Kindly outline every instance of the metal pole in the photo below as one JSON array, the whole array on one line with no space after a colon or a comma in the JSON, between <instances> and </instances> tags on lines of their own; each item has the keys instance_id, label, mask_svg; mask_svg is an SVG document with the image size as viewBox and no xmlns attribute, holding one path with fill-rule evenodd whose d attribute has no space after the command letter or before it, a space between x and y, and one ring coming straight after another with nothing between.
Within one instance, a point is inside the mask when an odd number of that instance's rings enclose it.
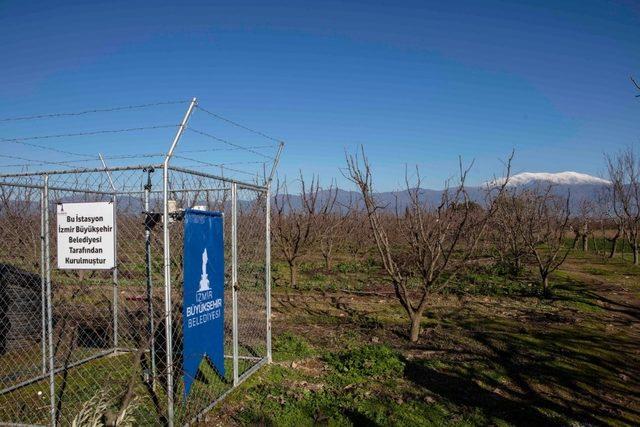
<instances>
[{"instance_id":1,"label":"metal pole","mask_svg":"<svg viewBox=\"0 0 640 427\"><path fill-rule=\"evenodd\" d=\"M189 119L194 109L197 104L197 99L194 97L192 100L178 129L171 146L165 158L164 166L168 166L168 163L173 154L178 143L185 129Z\"/></svg>"},{"instance_id":2,"label":"metal pole","mask_svg":"<svg viewBox=\"0 0 640 427\"><path fill-rule=\"evenodd\" d=\"M43 187L40 194L41 200L40 199L41 214L41 232L40 236L41 244L41 259L40 264L41 286L41 341L42 363L42 374L45 375L47 370L46 345L46 332L47 328L46 325L47 321L46 306L46 281L45 274L46 276L45 262L45 235L46 231L45 224L45 192Z\"/></svg>"},{"instance_id":3,"label":"metal pole","mask_svg":"<svg viewBox=\"0 0 640 427\"><path fill-rule=\"evenodd\" d=\"M169 161L186 127L189 118L197 102L196 98L193 98L186 113L180 125L165 159L163 165L163 254L165 305L164 309L166 342L166 353L167 397L167 421L169 427L173 426L174 416L173 369L172 322L171 281L170 254L169 213L168 209L169 187Z\"/></svg>"},{"instance_id":4,"label":"metal pole","mask_svg":"<svg viewBox=\"0 0 640 427\"><path fill-rule=\"evenodd\" d=\"M265 287L266 309L266 335L267 357L267 362L272 364L272 334L271 327L272 329L271 308L271 255L270 212L271 208L270 203L270 189L267 189L266 193L265 222L265 226L266 230L265 235Z\"/></svg>"},{"instance_id":5,"label":"metal pole","mask_svg":"<svg viewBox=\"0 0 640 427\"><path fill-rule=\"evenodd\" d=\"M118 269L118 261L117 250L118 246L117 242L117 202L116 189L110 173L107 169L106 163L101 153L99 153L99 157L103 165L113 192L112 199L114 214L114 236L116 236L114 240L114 267L112 271L113 303L113 317L112 321L113 327L113 346L115 350L118 346L118 322L119 302Z\"/></svg>"},{"instance_id":6,"label":"metal pole","mask_svg":"<svg viewBox=\"0 0 640 427\"><path fill-rule=\"evenodd\" d=\"M271 226L270 222L271 198L270 187L284 147L284 143L280 142L268 179L265 183L266 187L266 213L265 222L266 226L265 243L265 281L267 329L266 333L267 357L267 362L272 364L272 325L271 302Z\"/></svg>"},{"instance_id":7,"label":"metal pole","mask_svg":"<svg viewBox=\"0 0 640 427\"><path fill-rule=\"evenodd\" d=\"M232 216L232 234L231 238L232 242L232 273L231 277L232 291L232 330L233 352L233 381L234 387L238 385L239 372L238 365L238 358L239 354L238 345L238 302L237 287L238 283L237 272L237 184L233 183L231 188Z\"/></svg>"},{"instance_id":8,"label":"metal pole","mask_svg":"<svg viewBox=\"0 0 640 427\"><path fill-rule=\"evenodd\" d=\"M51 424L55 427L56 423L55 388L55 356L53 350L53 336L52 299L51 278L50 255L50 247L49 236L50 232L49 217L48 188L49 175L44 175L44 187L43 191L44 201L44 221L45 219L44 234L45 264L46 278L47 320L49 355L49 376L51 415Z\"/></svg>"},{"instance_id":9,"label":"metal pole","mask_svg":"<svg viewBox=\"0 0 640 427\"><path fill-rule=\"evenodd\" d=\"M118 347L118 326L119 304L119 292L118 265L119 263L117 249L118 246L117 241L118 237L117 228L117 199L115 195L112 198L114 217L114 236L117 236L114 240L114 267L112 273L113 299L113 345L114 349Z\"/></svg>"},{"instance_id":10,"label":"metal pole","mask_svg":"<svg viewBox=\"0 0 640 427\"><path fill-rule=\"evenodd\" d=\"M266 329L267 363L272 363L272 325L271 302L271 226L270 222L271 198L270 187L284 147L284 143L280 142L268 179L265 183L266 189L266 209L265 226L266 230L265 235L265 284L266 312L267 322Z\"/></svg>"},{"instance_id":11,"label":"metal pole","mask_svg":"<svg viewBox=\"0 0 640 427\"><path fill-rule=\"evenodd\" d=\"M151 367L151 374L152 386L155 391L156 385L156 371L155 348L155 330L154 323L153 296L151 260L151 229L153 220L150 216L149 205L149 195L152 188L151 174L154 172L154 167L146 168L147 176L147 182L144 188L145 231L146 272L147 278L147 307L149 319L149 335Z\"/></svg>"},{"instance_id":12,"label":"metal pole","mask_svg":"<svg viewBox=\"0 0 640 427\"><path fill-rule=\"evenodd\" d=\"M172 304L171 300L170 253L169 223L168 200L168 163L163 166L163 239L164 243L163 252L164 282L164 308L165 326L166 360L167 390L167 421L169 427L173 427L173 373L172 322L171 314Z\"/></svg>"},{"instance_id":13,"label":"metal pole","mask_svg":"<svg viewBox=\"0 0 640 427\"><path fill-rule=\"evenodd\" d=\"M271 171L267 180L265 184L268 188L273 178L280 159L280 157L284 147L284 143L280 142L272 167Z\"/></svg>"}]
</instances>

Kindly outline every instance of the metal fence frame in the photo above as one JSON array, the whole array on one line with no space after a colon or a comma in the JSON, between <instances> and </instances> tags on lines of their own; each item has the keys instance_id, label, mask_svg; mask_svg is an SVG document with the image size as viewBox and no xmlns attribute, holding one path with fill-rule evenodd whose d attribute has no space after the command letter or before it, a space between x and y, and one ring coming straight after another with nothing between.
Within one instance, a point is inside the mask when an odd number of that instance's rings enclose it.
<instances>
[{"instance_id":1,"label":"metal fence frame","mask_svg":"<svg viewBox=\"0 0 640 427\"><path fill-rule=\"evenodd\" d=\"M139 190L118 191L110 175L115 172L162 170L162 185L161 196L162 208L162 259L164 299L164 328L166 335L166 416L165 424L173 427L175 419L174 344L173 332L175 325L172 312L175 308L173 298L171 237L170 230L171 215L169 203L171 193L178 192L210 191L208 188L170 188L170 176L172 172L200 178L223 184L223 187L212 189L218 191L229 191L231 196L231 284L232 354L224 357L232 359L233 374L231 386L188 419L179 420L187 425L199 420L212 408L263 365L272 362L271 339L271 308L270 185L283 147L281 143L270 173L261 184L250 183L189 169L171 166L171 159L197 102L195 97L189 105L162 164L154 165L141 165L109 168L103 161L104 168L57 170L35 173L20 173L0 175L0 187L27 188L37 190L40 196L40 260L41 336L42 368L41 373L16 384L0 384L0 396L37 382L49 379L50 424L56 426L56 376L69 370L97 359L135 350L121 346L118 340L119 278L119 264L117 252L115 265L112 271L113 340L109 349L75 361L68 365L56 367L53 333L53 314L50 241L51 228L49 200L51 191L91 194L109 197L117 205L119 197L143 193L145 202L144 209L149 212L149 194L159 195L160 191L151 191L150 172L148 185ZM264 205L264 255L265 353L262 357L242 356L239 351L238 286L238 190L255 192L257 198L262 196ZM78 176L93 173L105 173L111 186L110 191L92 188L81 188L50 185L50 178L57 175ZM245 372L240 373L239 362L242 358L253 359L255 363ZM150 265L149 233L145 229L147 266ZM21 420L0 420L0 422L20 423ZM151 306L153 298L149 297L147 303ZM153 308L149 307L149 313L153 313ZM155 336L152 328L151 339ZM116 249L118 236L116 229ZM151 320L151 329L155 323Z\"/></svg>"}]
</instances>

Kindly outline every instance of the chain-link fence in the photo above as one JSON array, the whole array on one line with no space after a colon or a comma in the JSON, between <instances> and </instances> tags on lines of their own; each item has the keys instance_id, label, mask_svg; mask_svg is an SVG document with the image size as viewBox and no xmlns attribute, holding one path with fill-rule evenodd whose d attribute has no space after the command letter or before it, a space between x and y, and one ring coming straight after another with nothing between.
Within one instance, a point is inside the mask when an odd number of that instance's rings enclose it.
<instances>
[{"instance_id":1,"label":"chain-link fence","mask_svg":"<svg viewBox=\"0 0 640 427\"><path fill-rule=\"evenodd\" d=\"M47 425L83 424L99 416L104 424L128 422L137 425L180 425L195 422L233 389L270 359L270 284L269 187L249 184L201 172L164 165L57 171L0 175L0 423ZM191 349L183 347L183 212L190 208L223 212L225 273L224 288L224 375L220 375L210 364L202 362L188 394L184 393L183 360ZM62 203L107 202L114 205L115 245L115 266L110 269L57 269L57 209Z\"/></svg>"}]
</instances>

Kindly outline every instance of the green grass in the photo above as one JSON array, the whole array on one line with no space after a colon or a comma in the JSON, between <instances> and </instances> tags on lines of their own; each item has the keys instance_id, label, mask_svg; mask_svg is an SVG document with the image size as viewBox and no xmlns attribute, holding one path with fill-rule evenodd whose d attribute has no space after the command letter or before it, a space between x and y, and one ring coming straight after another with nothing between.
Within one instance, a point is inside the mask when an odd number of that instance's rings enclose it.
<instances>
[{"instance_id":1,"label":"green grass","mask_svg":"<svg viewBox=\"0 0 640 427\"><path fill-rule=\"evenodd\" d=\"M380 345L366 345L359 347L355 347L343 352L335 353L327 353L323 359L334 372L333 380L340 385L347 385L368 382L366 381L393 378L403 375L404 365L397 352L386 346Z\"/></svg>"},{"instance_id":2,"label":"green grass","mask_svg":"<svg viewBox=\"0 0 640 427\"><path fill-rule=\"evenodd\" d=\"M460 274L447 290L447 292L462 295L505 296L530 296L539 294L539 287L536 282L535 278L525 275L514 276L507 272L493 265L487 266L480 266L471 271Z\"/></svg>"},{"instance_id":3,"label":"green grass","mask_svg":"<svg viewBox=\"0 0 640 427\"><path fill-rule=\"evenodd\" d=\"M145 385L141 382L139 372L133 372L133 356L130 352L117 355L104 357L69 369L66 379L62 374L55 375L56 401L63 400L59 416L62 425L69 424L85 404L100 391L106 391L112 408L116 408L125 391L130 377L135 373L136 379L134 391L139 398L134 416L138 425L160 425L159 417ZM188 421L227 390L231 388L233 375L232 359L225 359L225 377L221 378L204 360L201 365L198 380L194 381L188 399L183 400L182 380L177 382L175 413L177 424ZM0 396L0 423L6 421L39 424L46 424L50 422L49 385L48 378ZM162 387L158 385L157 390L162 412L166 410L166 396ZM250 368L255 362L239 360L240 374Z\"/></svg>"},{"instance_id":4,"label":"green grass","mask_svg":"<svg viewBox=\"0 0 640 427\"><path fill-rule=\"evenodd\" d=\"M311 356L315 353L309 344L307 340L294 334L286 332L275 337L273 344L273 357L275 361L281 361L303 359Z\"/></svg>"},{"instance_id":5,"label":"green grass","mask_svg":"<svg viewBox=\"0 0 640 427\"><path fill-rule=\"evenodd\" d=\"M534 270L525 270L517 277L488 264L460 276L447 293L433 295L425 316L421 341L415 345L406 342L407 317L392 296L346 294L333 290L329 283L339 283L339 289L365 289L361 272L352 265L337 267L331 273L310 262L300 274L301 289L287 292L294 302L277 308L279 328L287 331L274 337L276 366L269 366L231 396L216 419L223 420L230 415L236 423L284 426L325 424L330 425L636 425L640 423L637 374L638 332L631 328L640 290L640 269L619 258L610 260L593 253L579 253L551 277L551 297L541 295ZM378 272L372 275L370 282L377 279Z\"/></svg>"},{"instance_id":6,"label":"green grass","mask_svg":"<svg viewBox=\"0 0 640 427\"><path fill-rule=\"evenodd\" d=\"M639 425L640 419L638 360L640 336L634 325L640 293L640 269L619 258L608 260L597 254L579 252L551 277L552 296L542 297L532 266L517 275L489 264L461 274L446 292L431 295L423 323L423 333L417 345L406 341L407 317L393 296L381 293L385 283L378 264L337 259L332 269L326 269L320 260L308 261L300 267L300 290L289 289L287 265L276 261L272 266L274 278L274 363L258 371L209 415L211 424L296 426L327 425L453 425L457 426L514 425ZM114 399L121 394L132 371L130 354L95 361L71 370L63 414L67 420L105 384L110 384L109 395ZM46 422L48 385L45 380L0 397L0 420L22 418L25 422ZM176 411L179 421L185 421L230 387L231 369L228 359L225 378L221 378L205 363L186 404L182 404L179 381ZM143 397L135 415L141 424L151 424L157 420L150 399ZM242 270L250 285L260 272L258 264ZM137 384L136 394L146 396L143 385ZM363 294L340 292L344 289L368 291ZM241 373L252 365L241 360ZM249 354L252 349L242 347L242 354Z\"/></svg>"},{"instance_id":7,"label":"green grass","mask_svg":"<svg viewBox=\"0 0 640 427\"><path fill-rule=\"evenodd\" d=\"M270 366L247 383L244 393L233 393L229 404L242 403L242 409L233 416L240 424L263 424L281 426L310 426L321 424L336 426L367 425L439 425L448 424L449 413L445 407L435 402L426 402L411 394L404 378L404 363L398 353L386 346L370 345L362 347L356 347L335 354L327 353L314 361L323 366L322 374L310 373L280 365Z\"/></svg>"}]
</instances>

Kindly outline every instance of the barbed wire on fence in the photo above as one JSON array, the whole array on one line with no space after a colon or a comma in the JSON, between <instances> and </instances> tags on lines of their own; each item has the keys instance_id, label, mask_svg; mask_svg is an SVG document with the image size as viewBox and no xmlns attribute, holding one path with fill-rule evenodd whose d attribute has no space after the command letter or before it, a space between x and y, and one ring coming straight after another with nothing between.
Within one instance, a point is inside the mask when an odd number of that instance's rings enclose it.
<instances>
[{"instance_id":1,"label":"barbed wire on fence","mask_svg":"<svg viewBox=\"0 0 640 427\"><path fill-rule=\"evenodd\" d=\"M93 147L100 147L99 151L105 153L104 160L123 165L129 160L160 159L167 155L165 151L142 153L138 154L125 152L138 145L128 141L137 141L138 137L133 134L179 127L173 124L151 124L144 126L126 126L101 129L92 129L36 135L2 136L2 132L9 130L0 128L0 144L16 144L32 151L21 150L14 154L14 160L21 160L25 163L12 162L0 164L0 170L46 170L45 166L60 166L82 164L99 166L101 162L97 154L84 151ZM221 175L267 178L268 165L277 161L274 151L282 144L281 140L196 104L194 109L201 112L207 117L267 141L267 143L238 143L228 136L220 135L221 129L218 125L215 132L209 131L207 123L202 122L197 126L185 126L185 130L202 139L188 139L180 148L175 158L182 166L194 168L219 168ZM146 109L150 111L157 107L185 104L190 101L182 100L170 100L110 107L93 108L77 111L69 111L1 118L0 123L6 125L55 119L66 122L83 116L94 115L98 116L111 113ZM132 134L132 136L120 141L109 141L110 147L99 146L101 141L100 137L113 134ZM83 151L66 148L66 142L56 142L64 139L73 140L74 147L82 147ZM264 161L247 161L246 156L254 156ZM55 145L40 143L40 141L56 141ZM117 155L111 151L126 151ZM152 141L148 136L141 141ZM212 147L211 142L222 144ZM243 165L251 167L240 167L236 165ZM81 137L87 140L78 141Z\"/></svg>"},{"instance_id":2,"label":"barbed wire on fence","mask_svg":"<svg viewBox=\"0 0 640 427\"><path fill-rule=\"evenodd\" d=\"M44 135L20 137L14 138L4 138L0 139L1 142L20 142L30 140L37 140L68 137L89 136L104 134L119 133L158 129L174 128L180 126L173 124L166 124L162 125L151 125L147 126L117 129L110 129L94 130L72 133Z\"/></svg>"},{"instance_id":3,"label":"barbed wire on fence","mask_svg":"<svg viewBox=\"0 0 640 427\"><path fill-rule=\"evenodd\" d=\"M73 112L64 112L44 114L26 116L12 117L4 118L0 119L0 123L4 122L23 121L65 117L80 116L88 114L111 112L130 110L166 105L186 104L190 102L190 100L176 100L174 101L165 101L142 104L123 106L103 108L97 108Z\"/></svg>"},{"instance_id":4,"label":"barbed wire on fence","mask_svg":"<svg viewBox=\"0 0 640 427\"><path fill-rule=\"evenodd\" d=\"M245 146L240 145L222 138L216 136L206 132L189 127L187 129L197 134L204 136L208 138L225 144L233 147L239 150L243 150L262 157L272 160L274 160L273 156L266 155L257 151L251 149Z\"/></svg>"},{"instance_id":5,"label":"barbed wire on fence","mask_svg":"<svg viewBox=\"0 0 640 427\"><path fill-rule=\"evenodd\" d=\"M270 136L260 131L255 130L244 125L238 123L206 109L197 104L197 109L204 112L210 116L223 121L232 125L250 132L275 142L279 144L285 142L281 140Z\"/></svg>"}]
</instances>

